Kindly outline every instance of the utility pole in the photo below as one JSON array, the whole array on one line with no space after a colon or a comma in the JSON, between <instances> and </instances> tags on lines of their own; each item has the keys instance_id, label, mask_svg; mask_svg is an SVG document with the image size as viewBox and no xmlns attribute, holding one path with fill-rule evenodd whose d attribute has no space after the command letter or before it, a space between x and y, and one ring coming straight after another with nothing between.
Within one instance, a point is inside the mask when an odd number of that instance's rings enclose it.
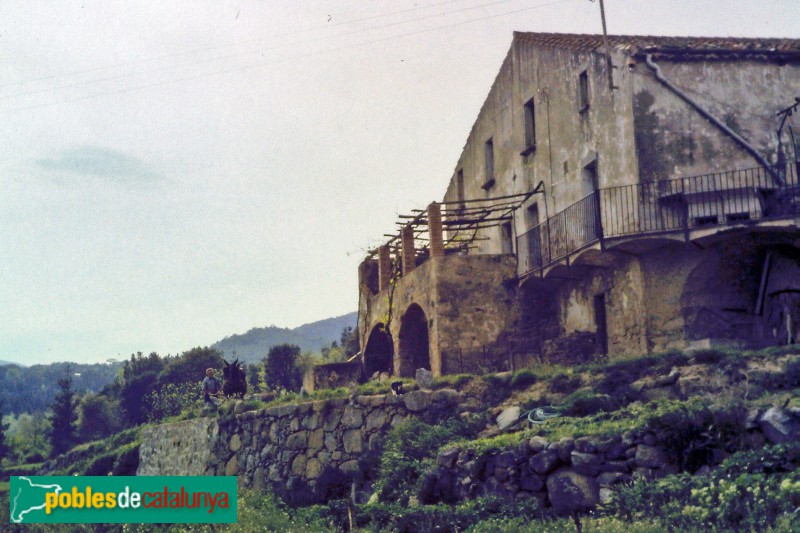
<instances>
[{"instance_id":1,"label":"utility pole","mask_svg":"<svg viewBox=\"0 0 800 533\"><path fill-rule=\"evenodd\" d=\"M613 83L613 76L612 71L613 67L609 48L608 44L606 22L604 10L604 0L599 0L603 33L603 37L606 56L607 68L608 76L609 88L612 92L616 88Z\"/></svg>"}]
</instances>

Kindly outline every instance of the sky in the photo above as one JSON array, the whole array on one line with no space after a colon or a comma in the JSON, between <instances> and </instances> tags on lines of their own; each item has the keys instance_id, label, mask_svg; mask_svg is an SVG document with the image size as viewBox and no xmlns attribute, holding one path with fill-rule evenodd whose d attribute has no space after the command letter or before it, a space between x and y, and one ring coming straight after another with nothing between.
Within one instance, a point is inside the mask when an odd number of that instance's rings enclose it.
<instances>
[{"instance_id":1,"label":"sky","mask_svg":"<svg viewBox=\"0 0 800 533\"><path fill-rule=\"evenodd\" d=\"M3 1L0 9L0 339L0 360L30 364L60 361L93 362L126 358L133 352L176 354L260 326L290 327L354 311L358 304L357 264L395 228L396 215L441 199L472 125L517 31L601 33L599 2L589 0L193 1ZM614 34L767 37L800 37L800 3L796 0L605 0L608 32Z\"/></svg>"}]
</instances>

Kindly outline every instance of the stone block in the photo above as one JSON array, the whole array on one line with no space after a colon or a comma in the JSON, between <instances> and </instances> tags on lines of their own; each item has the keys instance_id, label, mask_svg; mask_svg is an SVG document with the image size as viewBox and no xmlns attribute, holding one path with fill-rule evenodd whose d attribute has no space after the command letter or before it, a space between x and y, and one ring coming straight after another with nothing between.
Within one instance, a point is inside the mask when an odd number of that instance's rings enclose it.
<instances>
[{"instance_id":1,"label":"stone block","mask_svg":"<svg viewBox=\"0 0 800 533\"><path fill-rule=\"evenodd\" d=\"M343 439L344 451L349 454L360 453L363 451L363 441L362 432L359 428L354 430L349 430L344 432Z\"/></svg>"},{"instance_id":2,"label":"stone block","mask_svg":"<svg viewBox=\"0 0 800 533\"><path fill-rule=\"evenodd\" d=\"M231 438L229 442L229 450L233 452L238 452L241 447L241 439L239 435L240 434L234 434Z\"/></svg>"},{"instance_id":3,"label":"stone block","mask_svg":"<svg viewBox=\"0 0 800 533\"><path fill-rule=\"evenodd\" d=\"M595 507L599 500L599 488L594 478L580 474L570 469L561 469L549 475L546 481L549 502L557 512L564 514L589 511Z\"/></svg>"},{"instance_id":4,"label":"stone block","mask_svg":"<svg viewBox=\"0 0 800 533\"><path fill-rule=\"evenodd\" d=\"M225 476L234 476L238 474L238 458L235 454L227 461L225 468Z\"/></svg>"},{"instance_id":5,"label":"stone block","mask_svg":"<svg viewBox=\"0 0 800 533\"><path fill-rule=\"evenodd\" d=\"M377 429L381 429L386 424L387 418L385 411L379 409L375 409L367 415L366 422L366 431L370 432Z\"/></svg>"},{"instance_id":6,"label":"stone block","mask_svg":"<svg viewBox=\"0 0 800 533\"><path fill-rule=\"evenodd\" d=\"M431 400L431 394L424 391L413 391L402 396L404 404L407 410L413 413L418 413L424 411L430 406Z\"/></svg>"},{"instance_id":7,"label":"stone block","mask_svg":"<svg viewBox=\"0 0 800 533\"><path fill-rule=\"evenodd\" d=\"M363 410L354 406L347 406L345 409L341 419L341 425L345 428L354 428L361 427L363 423Z\"/></svg>"},{"instance_id":8,"label":"stone block","mask_svg":"<svg viewBox=\"0 0 800 533\"><path fill-rule=\"evenodd\" d=\"M554 470L559 464L559 459L558 454L555 450L549 449L535 455L529 459L529 467L535 472L539 474L546 474Z\"/></svg>"},{"instance_id":9,"label":"stone block","mask_svg":"<svg viewBox=\"0 0 800 533\"><path fill-rule=\"evenodd\" d=\"M324 445L324 436L325 434L323 429L317 429L310 432L307 446L309 450L316 452L322 449Z\"/></svg>"},{"instance_id":10,"label":"stone block","mask_svg":"<svg viewBox=\"0 0 800 533\"><path fill-rule=\"evenodd\" d=\"M662 468L666 467L669 461L666 453L664 449L660 447L641 444L636 448L635 461L636 466L640 468Z\"/></svg>"},{"instance_id":11,"label":"stone block","mask_svg":"<svg viewBox=\"0 0 800 533\"><path fill-rule=\"evenodd\" d=\"M299 431L292 434L287 438L285 446L288 449L295 450L299 450L307 448L308 436L308 432L304 431Z\"/></svg>"}]
</instances>

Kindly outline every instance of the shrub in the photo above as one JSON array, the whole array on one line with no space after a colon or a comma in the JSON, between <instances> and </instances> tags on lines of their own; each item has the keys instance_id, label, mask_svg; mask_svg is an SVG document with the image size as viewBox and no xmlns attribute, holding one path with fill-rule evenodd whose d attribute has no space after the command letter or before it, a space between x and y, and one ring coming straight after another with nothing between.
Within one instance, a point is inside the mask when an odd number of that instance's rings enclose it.
<instances>
[{"instance_id":1,"label":"shrub","mask_svg":"<svg viewBox=\"0 0 800 533\"><path fill-rule=\"evenodd\" d=\"M537 380L537 376L532 370L528 369L523 369L513 374L510 383L512 389L523 389L529 386L534 384Z\"/></svg>"},{"instance_id":2,"label":"shrub","mask_svg":"<svg viewBox=\"0 0 800 533\"><path fill-rule=\"evenodd\" d=\"M413 494L425 471L432 467L434 459L440 447L454 440L464 436L467 430L465 424L457 418L446 423L437 425L429 425L417 419L410 419L393 428L387 435L383 454L381 458L379 478L376 485L381 501L396 501L403 504L407 503L409 496Z\"/></svg>"},{"instance_id":3,"label":"shrub","mask_svg":"<svg viewBox=\"0 0 800 533\"><path fill-rule=\"evenodd\" d=\"M152 422L156 422L171 416L176 416L180 414L185 410L189 410L200 405L202 395L199 383L188 382L178 384L168 383L151 392L144 397L144 409L148 421Z\"/></svg>"},{"instance_id":4,"label":"shrub","mask_svg":"<svg viewBox=\"0 0 800 533\"><path fill-rule=\"evenodd\" d=\"M728 353L717 349L701 349L693 352L694 361L698 364L716 364L728 357Z\"/></svg>"},{"instance_id":5,"label":"shrub","mask_svg":"<svg viewBox=\"0 0 800 533\"><path fill-rule=\"evenodd\" d=\"M582 383L580 376L574 376L562 373L554 377L551 381L549 386L549 390L554 393L559 393L570 394L580 387Z\"/></svg>"},{"instance_id":6,"label":"shrub","mask_svg":"<svg viewBox=\"0 0 800 533\"><path fill-rule=\"evenodd\" d=\"M566 416L581 417L588 416L603 411L612 413L619 405L609 395L603 394L598 394L589 390L582 389L573 393L566 398L562 404L561 413Z\"/></svg>"}]
</instances>

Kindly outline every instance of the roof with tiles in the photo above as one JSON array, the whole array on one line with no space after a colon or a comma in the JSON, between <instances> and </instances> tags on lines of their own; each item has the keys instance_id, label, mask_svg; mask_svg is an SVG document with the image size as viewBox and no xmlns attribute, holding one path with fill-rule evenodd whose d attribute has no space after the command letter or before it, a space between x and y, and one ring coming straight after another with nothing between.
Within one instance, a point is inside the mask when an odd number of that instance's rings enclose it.
<instances>
[{"instance_id":1,"label":"roof with tiles","mask_svg":"<svg viewBox=\"0 0 800 533\"><path fill-rule=\"evenodd\" d=\"M800 39L776 38L689 37L608 35L608 43L610 47L628 52L632 54L649 53L674 56L713 56L726 57L745 56L750 57L754 56L784 58L800 58ZM574 34L515 32L515 40L540 46L581 50L594 50L604 46L603 35L587 34Z\"/></svg>"}]
</instances>

